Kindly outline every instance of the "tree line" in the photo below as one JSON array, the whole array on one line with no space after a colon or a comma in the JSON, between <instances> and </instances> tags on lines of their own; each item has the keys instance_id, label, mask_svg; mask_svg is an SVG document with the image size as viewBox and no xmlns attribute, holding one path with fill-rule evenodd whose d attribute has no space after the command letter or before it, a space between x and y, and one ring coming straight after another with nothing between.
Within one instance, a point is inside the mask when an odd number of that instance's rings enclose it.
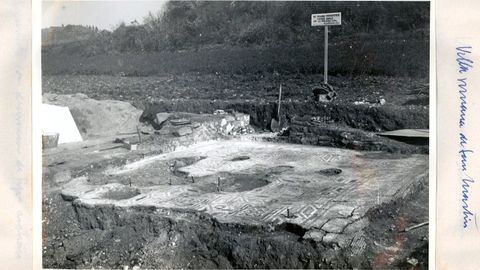
<instances>
[{"instance_id":1,"label":"tree line","mask_svg":"<svg viewBox=\"0 0 480 270\"><path fill-rule=\"evenodd\" d=\"M120 23L113 31L100 31L90 25L90 36L82 41L95 53L116 51L121 52L130 52L196 49L218 45L241 46L271 46L299 44L314 44L323 41L323 27L310 27L311 13L342 12L342 25L333 27L330 35L333 41L342 41L365 37L372 39L428 39L429 17L429 2L325 2L271 1L267 2L249 1L169 1L161 12L148 14L141 22ZM56 32L71 31L76 27L66 26L55 30Z\"/></svg>"}]
</instances>

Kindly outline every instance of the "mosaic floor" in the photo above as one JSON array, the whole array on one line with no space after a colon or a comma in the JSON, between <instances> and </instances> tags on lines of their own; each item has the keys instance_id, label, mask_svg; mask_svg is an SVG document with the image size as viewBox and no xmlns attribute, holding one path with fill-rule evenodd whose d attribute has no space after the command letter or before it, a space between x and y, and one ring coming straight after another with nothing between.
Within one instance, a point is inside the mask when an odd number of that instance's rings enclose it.
<instances>
[{"instance_id":1,"label":"mosaic floor","mask_svg":"<svg viewBox=\"0 0 480 270\"><path fill-rule=\"evenodd\" d=\"M117 207L151 206L163 209L186 209L206 212L222 222L246 223L263 225L268 224L276 225L286 222L297 224L308 230L318 230L324 233L341 234L351 225L362 219L368 209L403 196L428 174L428 156L422 155L397 156L385 153L363 152L332 148L261 142L237 139L233 140L204 142L176 151L147 158L120 167L110 168L97 175L77 178L64 185L62 192L63 196L79 203L91 205L113 205ZM96 177L103 181L95 181Z\"/></svg>"}]
</instances>

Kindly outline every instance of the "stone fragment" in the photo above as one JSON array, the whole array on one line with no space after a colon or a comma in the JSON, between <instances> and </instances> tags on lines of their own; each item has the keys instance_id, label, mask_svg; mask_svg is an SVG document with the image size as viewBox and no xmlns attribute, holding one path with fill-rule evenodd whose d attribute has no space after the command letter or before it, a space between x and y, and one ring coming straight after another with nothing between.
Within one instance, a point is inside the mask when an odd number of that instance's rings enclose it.
<instances>
[{"instance_id":1,"label":"stone fragment","mask_svg":"<svg viewBox=\"0 0 480 270\"><path fill-rule=\"evenodd\" d=\"M62 198L66 201L71 201L76 200L74 199L78 198L78 196L73 194L74 193L70 193L65 191L61 193Z\"/></svg>"},{"instance_id":2,"label":"stone fragment","mask_svg":"<svg viewBox=\"0 0 480 270\"><path fill-rule=\"evenodd\" d=\"M349 221L349 219L340 218L336 218L327 222L327 223L323 225L321 229L327 232L337 233L341 233L346 226L348 225Z\"/></svg>"},{"instance_id":3,"label":"stone fragment","mask_svg":"<svg viewBox=\"0 0 480 270\"><path fill-rule=\"evenodd\" d=\"M412 265L415 266L418 264L418 260L415 258L407 258L407 262Z\"/></svg>"},{"instance_id":4,"label":"stone fragment","mask_svg":"<svg viewBox=\"0 0 480 270\"><path fill-rule=\"evenodd\" d=\"M222 119L220 125L222 127L226 125L227 124L227 120L226 119Z\"/></svg>"},{"instance_id":5,"label":"stone fragment","mask_svg":"<svg viewBox=\"0 0 480 270\"><path fill-rule=\"evenodd\" d=\"M201 124L197 122L193 122L195 123L192 123L192 128L197 128L201 126Z\"/></svg>"},{"instance_id":6,"label":"stone fragment","mask_svg":"<svg viewBox=\"0 0 480 270\"><path fill-rule=\"evenodd\" d=\"M172 127L170 125L168 125L163 126L160 130L156 130L155 133L155 134L160 135L167 135L172 133Z\"/></svg>"},{"instance_id":7,"label":"stone fragment","mask_svg":"<svg viewBox=\"0 0 480 270\"><path fill-rule=\"evenodd\" d=\"M178 126L191 124L191 121L187 119L183 118L179 119L174 119L170 120L170 123L174 126Z\"/></svg>"},{"instance_id":8,"label":"stone fragment","mask_svg":"<svg viewBox=\"0 0 480 270\"><path fill-rule=\"evenodd\" d=\"M338 235L339 234L333 233L327 233L322 239L323 242L327 243L331 243L336 242L335 240L337 239Z\"/></svg>"},{"instance_id":9,"label":"stone fragment","mask_svg":"<svg viewBox=\"0 0 480 270\"><path fill-rule=\"evenodd\" d=\"M324 236L325 236L325 232L320 230L310 230L306 232L303 237L305 239L311 239L317 242L321 242Z\"/></svg>"},{"instance_id":10,"label":"stone fragment","mask_svg":"<svg viewBox=\"0 0 480 270\"><path fill-rule=\"evenodd\" d=\"M164 123L169 118L171 114L169 113L157 113L154 121L155 121L156 124L160 125Z\"/></svg>"},{"instance_id":11,"label":"stone fragment","mask_svg":"<svg viewBox=\"0 0 480 270\"><path fill-rule=\"evenodd\" d=\"M178 137L184 136L192 133L193 132L191 128L189 127L182 127L178 129L173 132L174 135Z\"/></svg>"},{"instance_id":12,"label":"stone fragment","mask_svg":"<svg viewBox=\"0 0 480 270\"><path fill-rule=\"evenodd\" d=\"M347 247L349 243L350 243L352 238L341 234L333 233L327 233L322 239L323 242L327 244L336 244L338 247L343 248Z\"/></svg>"},{"instance_id":13,"label":"stone fragment","mask_svg":"<svg viewBox=\"0 0 480 270\"><path fill-rule=\"evenodd\" d=\"M225 129L225 133L228 134L233 130L234 126L229 123L228 123Z\"/></svg>"}]
</instances>

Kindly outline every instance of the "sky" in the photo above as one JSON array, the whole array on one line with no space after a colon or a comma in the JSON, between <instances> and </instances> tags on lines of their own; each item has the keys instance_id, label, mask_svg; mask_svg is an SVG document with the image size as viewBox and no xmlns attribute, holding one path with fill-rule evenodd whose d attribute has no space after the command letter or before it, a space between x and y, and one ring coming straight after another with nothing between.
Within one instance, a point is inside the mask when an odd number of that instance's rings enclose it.
<instances>
[{"instance_id":1,"label":"sky","mask_svg":"<svg viewBox=\"0 0 480 270\"><path fill-rule=\"evenodd\" d=\"M152 1L42 1L42 28L47 28L51 26L58 26L70 24L95 26L100 29L113 30L119 23L124 22L128 24L136 19L140 24L146 15L150 12L154 14L162 10L166 2L162 0Z\"/></svg>"}]
</instances>

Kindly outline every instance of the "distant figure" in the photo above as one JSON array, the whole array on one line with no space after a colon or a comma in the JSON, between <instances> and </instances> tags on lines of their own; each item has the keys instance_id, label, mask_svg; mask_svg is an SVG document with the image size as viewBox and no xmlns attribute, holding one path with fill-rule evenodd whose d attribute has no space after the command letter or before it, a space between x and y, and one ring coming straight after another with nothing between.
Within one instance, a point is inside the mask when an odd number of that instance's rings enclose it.
<instances>
[{"instance_id":1,"label":"distant figure","mask_svg":"<svg viewBox=\"0 0 480 270\"><path fill-rule=\"evenodd\" d=\"M313 87L312 91L314 98L315 101L328 102L329 102L336 98L337 94L334 90L332 86L328 84L323 83L314 87Z\"/></svg>"}]
</instances>

